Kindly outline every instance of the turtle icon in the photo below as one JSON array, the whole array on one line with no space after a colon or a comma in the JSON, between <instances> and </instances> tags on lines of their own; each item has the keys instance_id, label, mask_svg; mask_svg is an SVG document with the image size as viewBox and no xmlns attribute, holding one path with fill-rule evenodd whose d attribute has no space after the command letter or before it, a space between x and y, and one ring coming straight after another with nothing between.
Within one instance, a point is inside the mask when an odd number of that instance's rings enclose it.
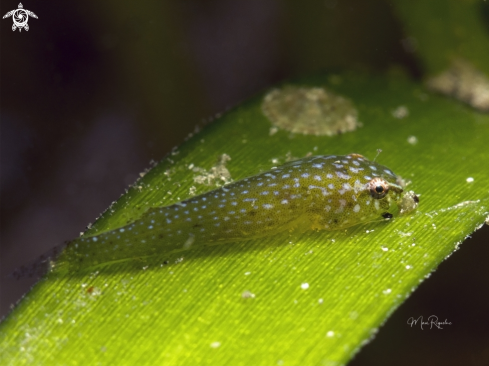
<instances>
[{"instance_id":1,"label":"turtle icon","mask_svg":"<svg viewBox=\"0 0 489 366\"><path fill-rule=\"evenodd\" d=\"M12 30L14 31L18 28L20 33L22 28L24 28L27 32L29 29L29 27L27 23L28 21L29 16L33 17L37 19L38 18L36 14L35 14L31 11L24 9L22 3L19 3L18 7L19 8L14 10L10 11L3 16L3 19L12 16L14 25L13 23Z\"/></svg>"}]
</instances>

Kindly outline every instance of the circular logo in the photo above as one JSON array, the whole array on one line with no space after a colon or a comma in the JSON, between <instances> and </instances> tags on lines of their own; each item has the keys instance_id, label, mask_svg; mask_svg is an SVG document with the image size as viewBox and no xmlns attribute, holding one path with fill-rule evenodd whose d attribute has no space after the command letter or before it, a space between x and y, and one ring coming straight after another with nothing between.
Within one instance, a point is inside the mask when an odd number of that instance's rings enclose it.
<instances>
[{"instance_id":1,"label":"circular logo","mask_svg":"<svg viewBox=\"0 0 489 366\"><path fill-rule=\"evenodd\" d=\"M15 26L19 28L22 28L27 24L28 20L28 15L25 9L18 9L16 10L15 10L12 16Z\"/></svg>"}]
</instances>

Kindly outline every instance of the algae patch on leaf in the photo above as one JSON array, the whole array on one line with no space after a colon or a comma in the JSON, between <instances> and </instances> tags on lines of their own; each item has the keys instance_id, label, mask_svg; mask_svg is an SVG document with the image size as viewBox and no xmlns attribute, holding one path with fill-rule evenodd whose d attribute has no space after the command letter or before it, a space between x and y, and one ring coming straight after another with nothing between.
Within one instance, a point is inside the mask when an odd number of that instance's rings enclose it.
<instances>
[{"instance_id":1,"label":"algae patch on leaf","mask_svg":"<svg viewBox=\"0 0 489 366\"><path fill-rule=\"evenodd\" d=\"M479 111L489 112L489 77L479 70L469 62L461 59L455 59L447 70L440 74L427 80L427 87L436 92L453 97L468 104Z\"/></svg>"},{"instance_id":2,"label":"algae patch on leaf","mask_svg":"<svg viewBox=\"0 0 489 366\"><path fill-rule=\"evenodd\" d=\"M320 87L309 87L285 86L279 89L273 89L264 97L262 105L262 111L272 123L275 126L290 132L308 135L324 135L331 136L355 130L362 125L358 122L358 113L353 104L350 100L342 96Z\"/></svg>"}]
</instances>

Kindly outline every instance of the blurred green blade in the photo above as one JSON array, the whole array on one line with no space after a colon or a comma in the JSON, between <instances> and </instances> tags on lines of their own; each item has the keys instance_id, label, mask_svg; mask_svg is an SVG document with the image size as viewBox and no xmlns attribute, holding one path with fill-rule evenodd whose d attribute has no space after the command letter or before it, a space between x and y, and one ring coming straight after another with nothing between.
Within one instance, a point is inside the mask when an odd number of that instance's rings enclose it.
<instances>
[{"instance_id":1,"label":"blurred green blade","mask_svg":"<svg viewBox=\"0 0 489 366\"><path fill-rule=\"evenodd\" d=\"M289 157L302 157L308 154L345 154L356 152L373 159L378 148L383 151L377 160L411 182L408 187L420 195L420 206L415 214L386 222L364 225L337 232L309 232L301 236L282 235L259 240L196 249L183 253L119 263L101 268L96 272L59 276L55 272L39 282L0 326L0 359L3 363L152 365L156 364L245 365L319 364L332 365L345 363L377 330L390 314L444 258L452 254L465 237L483 224L489 212L489 116L480 114L458 103L426 93L420 86L402 79L353 75L316 76L295 84L322 87L351 99L364 126L354 131L330 137L293 134L280 130L275 133L261 109L262 95L227 113L190 139L147 174L97 221L90 235L122 226L138 217L149 207L170 204L216 187L195 183L193 178L214 166L224 153L232 159L225 164L234 181L284 163ZM399 119L399 106L406 110Z\"/></svg>"}]
</instances>

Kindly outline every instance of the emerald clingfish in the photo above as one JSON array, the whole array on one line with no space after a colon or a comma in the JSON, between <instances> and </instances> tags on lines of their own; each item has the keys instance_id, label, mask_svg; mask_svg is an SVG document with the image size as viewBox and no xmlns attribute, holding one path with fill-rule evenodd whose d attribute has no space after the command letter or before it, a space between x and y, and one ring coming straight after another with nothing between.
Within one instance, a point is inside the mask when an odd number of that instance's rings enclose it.
<instances>
[{"instance_id":1,"label":"emerald clingfish","mask_svg":"<svg viewBox=\"0 0 489 366\"><path fill-rule=\"evenodd\" d=\"M290 162L269 171L231 183L220 188L168 206L150 209L138 220L126 226L91 237L81 237L72 241L64 250L62 261L74 269L141 257L189 249L194 246L246 240L269 236L285 231L328 230L337 230L372 221L389 219L408 210L403 209L403 188L398 184L396 175L389 169L358 154L343 156L313 156ZM411 191L409 211L417 207L418 197Z\"/></svg>"}]
</instances>

